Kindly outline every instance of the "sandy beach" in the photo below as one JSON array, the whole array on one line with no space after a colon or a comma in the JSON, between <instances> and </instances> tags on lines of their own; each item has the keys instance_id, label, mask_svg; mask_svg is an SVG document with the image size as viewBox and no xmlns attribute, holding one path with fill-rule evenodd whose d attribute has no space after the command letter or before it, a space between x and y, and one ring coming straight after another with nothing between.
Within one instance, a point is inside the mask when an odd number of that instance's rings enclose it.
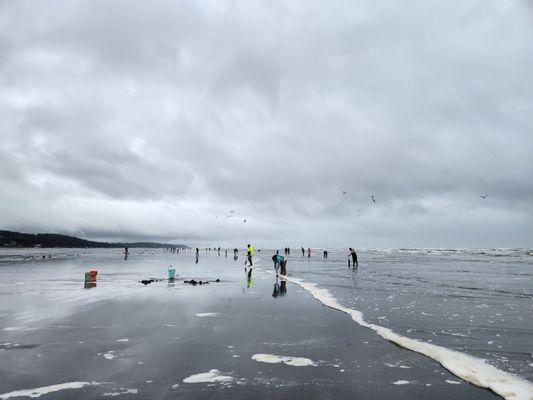
<instances>
[{"instance_id":1,"label":"sandy beach","mask_svg":"<svg viewBox=\"0 0 533 400\"><path fill-rule=\"evenodd\" d=\"M286 292L274 297L273 292L276 277L255 269L251 283L246 279L242 261L202 252L199 263L195 265L193 254L172 255L161 251L136 251L125 261L116 250L101 250L58 259L3 265L0 314L0 399L31 397L86 399L104 396L127 398L266 398L274 395L279 398L336 398L389 399L421 398L491 399L499 396L463 381L429 358L390 343L369 329L357 325L344 314L324 306L299 286L287 281L283 285ZM175 266L178 277L173 284L164 279L145 286L137 281L146 277L164 278L169 263ZM90 265L98 270L97 286L91 289L83 289L83 270ZM222 282L191 286L181 281L191 279ZM271 267L266 254L256 262L265 270Z\"/></svg>"}]
</instances>

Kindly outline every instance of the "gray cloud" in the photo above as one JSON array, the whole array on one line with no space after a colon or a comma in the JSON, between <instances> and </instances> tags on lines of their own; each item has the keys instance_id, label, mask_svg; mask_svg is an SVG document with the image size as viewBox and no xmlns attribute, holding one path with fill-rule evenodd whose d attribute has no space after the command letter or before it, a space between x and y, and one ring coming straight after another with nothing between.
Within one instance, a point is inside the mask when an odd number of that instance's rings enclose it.
<instances>
[{"instance_id":1,"label":"gray cloud","mask_svg":"<svg viewBox=\"0 0 533 400\"><path fill-rule=\"evenodd\" d=\"M3 194L0 206L0 223L4 228L73 233L101 239L143 238L228 243L253 240L269 244L306 242L313 245L410 246L531 246L533 219L533 139L532 10L529 2L490 2L359 2L192 2L155 1L151 6L122 1L1 2L0 9L0 182ZM237 210L238 218L224 220L230 209ZM372 204L369 196L375 195L379 203ZM477 195L490 193L485 201Z\"/></svg>"}]
</instances>

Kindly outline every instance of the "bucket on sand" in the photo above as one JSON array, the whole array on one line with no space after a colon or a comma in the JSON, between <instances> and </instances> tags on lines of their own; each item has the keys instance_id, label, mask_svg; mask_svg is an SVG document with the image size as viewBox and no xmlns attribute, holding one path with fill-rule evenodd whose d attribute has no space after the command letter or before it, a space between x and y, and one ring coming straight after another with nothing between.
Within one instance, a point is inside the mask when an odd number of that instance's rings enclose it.
<instances>
[{"instance_id":1,"label":"bucket on sand","mask_svg":"<svg viewBox=\"0 0 533 400\"><path fill-rule=\"evenodd\" d=\"M168 268L168 279L170 280L174 280L175 278L175 269L171 264Z\"/></svg>"},{"instance_id":2,"label":"bucket on sand","mask_svg":"<svg viewBox=\"0 0 533 400\"><path fill-rule=\"evenodd\" d=\"M85 280L84 287L86 289L88 289L96 287L97 270L91 270L91 271L85 272L84 276Z\"/></svg>"}]
</instances>

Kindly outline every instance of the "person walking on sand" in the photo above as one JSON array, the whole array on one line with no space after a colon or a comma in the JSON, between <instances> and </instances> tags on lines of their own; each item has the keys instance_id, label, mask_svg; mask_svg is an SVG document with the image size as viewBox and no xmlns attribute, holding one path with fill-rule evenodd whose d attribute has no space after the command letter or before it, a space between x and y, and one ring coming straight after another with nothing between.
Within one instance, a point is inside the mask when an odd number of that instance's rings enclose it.
<instances>
[{"instance_id":1,"label":"person walking on sand","mask_svg":"<svg viewBox=\"0 0 533 400\"><path fill-rule=\"evenodd\" d=\"M348 257L351 257L352 259L353 264L353 268L358 268L358 259L356 251L352 248L349 248L350 252L350 253ZM350 260L347 261L349 261L348 264L350 267Z\"/></svg>"},{"instance_id":2,"label":"person walking on sand","mask_svg":"<svg viewBox=\"0 0 533 400\"><path fill-rule=\"evenodd\" d=\"M254 249L249 243L247 246L247 260L251 268L253 264L252 259L252 258L254 254Z\"/></svg>"},{"instance_id":3,"label":"person walking on sand","mask_svg":"<svg viewBox=\"0 0 533 400\"><path fill-rule=\"evenodd\" d=\"M309 259L311 256L311 249L309 246L307 250L308 256Z\"/></svg>"}]
</instances>

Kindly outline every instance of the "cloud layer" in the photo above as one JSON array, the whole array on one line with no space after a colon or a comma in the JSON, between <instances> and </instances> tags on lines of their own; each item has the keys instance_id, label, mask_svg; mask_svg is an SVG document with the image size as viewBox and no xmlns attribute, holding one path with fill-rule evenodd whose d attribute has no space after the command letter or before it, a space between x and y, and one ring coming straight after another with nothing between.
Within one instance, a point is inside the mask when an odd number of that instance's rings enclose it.
<instances>
[{"instance_id":1,"label":"cloud layer","mask_svg":"<svg viewBox=\"0 0 533 400\"><path fill-rule=\"evenodd\" d=\"M140 239L185 241L191 244L228 244L255 241L263 245L384 246L532 246L533 230L533 11L528 1L453 1L449 2L326 1L206 1L137 3L93 0L41 2L12 1L0 3L0 184L2 188L0 223L6 229L70 233L97 239Z\"/></svg>"}]
</instances>

